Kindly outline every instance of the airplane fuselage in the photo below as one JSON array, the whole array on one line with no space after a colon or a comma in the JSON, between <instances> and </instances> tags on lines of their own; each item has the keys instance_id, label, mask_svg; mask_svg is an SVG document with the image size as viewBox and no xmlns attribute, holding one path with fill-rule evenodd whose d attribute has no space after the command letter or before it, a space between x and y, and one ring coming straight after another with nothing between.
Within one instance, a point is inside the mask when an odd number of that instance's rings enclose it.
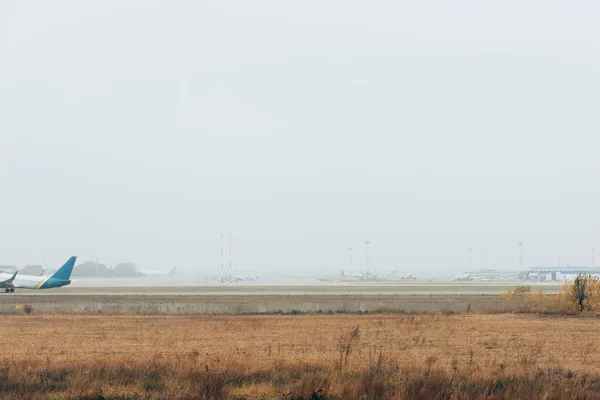
<instances>
[{"instance_id":1,"label":"airplane fuselage","mask_svg":"<svg viewBox=\"0 0 600 400\"><path fill-rule=\"evenodd\" d=\"M41 289L56 288L68 285L72 282L70 279L65 280L53 278L51 275L42 276L24 275L17 275L13 282L13 286L16 288L37 289ZM10 278L11 274L0 274L0 281Z\"/></svg>"},{"instance_id":2,"label":"airplane fuselage","mask_svg":"<svg viewBox=\"0 0 600 400\"><path fill-rule=\"evenodd\" d=\"M10 293L14 292L15 288L38 289L43 289L56 288L68 285L71 283L70 277L77 258L76 256L72 256L64 265L51 275L38 276L28 275L19 275L18 271L11 275L5 274L4 273L0 274L0 288L3 288L5 292Z\"/></svg>"}]
</instances>

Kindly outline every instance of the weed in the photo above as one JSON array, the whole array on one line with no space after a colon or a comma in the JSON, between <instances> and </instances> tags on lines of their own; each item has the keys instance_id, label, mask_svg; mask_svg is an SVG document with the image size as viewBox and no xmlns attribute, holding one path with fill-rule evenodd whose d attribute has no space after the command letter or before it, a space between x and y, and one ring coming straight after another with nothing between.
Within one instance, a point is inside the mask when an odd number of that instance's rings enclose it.
<instances>
[{"instance_id":1,"label":"weed","mask_svg":"<svg viewBox=\"0 0 600 400\"><path fill-rule=\"evenodd\" d=\"M349 333L341 335L338 341L339 363L339 368L341 372L343 365L343 360L346 366L348 362L348 358L350 354L352 349L352 345L358 341L360 337L359 327L357 324Z\"/></svg>"}]
</instances>

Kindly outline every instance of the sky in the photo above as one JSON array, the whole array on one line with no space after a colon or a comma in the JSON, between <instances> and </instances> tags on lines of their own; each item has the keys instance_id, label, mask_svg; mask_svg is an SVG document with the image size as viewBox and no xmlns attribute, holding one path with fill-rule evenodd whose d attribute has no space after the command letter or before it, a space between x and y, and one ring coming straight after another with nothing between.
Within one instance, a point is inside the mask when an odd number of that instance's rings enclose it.
<instances>
[{"instance_id":1,"label":"sky","mask_svg":"<svg viewBox=\"0 0 600 400\"><path fill-rule=\"evenodd\" d=\"M383 272L395 270L420 276L460 272L468 269L468 249L472 249L472 268L518 269L518 241L524 242L524 265L600 265L600 76L600 5L594 1L334 1L101 1L8 1L0 2L0 264L60 264L70 256L113 264L130 260L143 269L177 269L200 275L221 273L221 235L225 235L224 264L229 265L229 237L239 239L231 257L243 273L324 274L366 270L366 241L370 241L369 269Z\"/></svg>"}]
</instances>

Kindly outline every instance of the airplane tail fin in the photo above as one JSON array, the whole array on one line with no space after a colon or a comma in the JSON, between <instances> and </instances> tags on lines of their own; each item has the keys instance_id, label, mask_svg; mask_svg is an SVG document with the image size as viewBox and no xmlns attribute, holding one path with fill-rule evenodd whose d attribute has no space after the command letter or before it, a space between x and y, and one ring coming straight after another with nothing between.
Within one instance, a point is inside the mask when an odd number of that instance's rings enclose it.
<instances>
[{"instance_id":1,"label":"airplane tail fin","mask_svg":"<svg viewBox=\"0 0 600 400\"><path fill-rule=\"evenodd\" d=\"M167 276L171 276L175 275L176 267L175 265L168 273Z\"/></svg>"},{"instance_id":2,"label":"airplane tail fin","mask_svg":"<svg viewBox=\"0 0 600 400\"><path fill-rule=\"evenodd\" d=\"M16 277L18 273L18 271L16 271L11 277L11 278L6 281L8 282L13 282Z\"/></svg>"},{"instance_id":3,"label":"airplane tail fin","mask_svg":"<svg viewBox=\"0 0 600 400\"><path fill-rule=\"evenodd\" d=\"M47 270L43 269L42 270L38 276L44 276L44 275L46 271Z\"/></svg>"},{"instance_id":4,"label":"airplane tail fin","mask_svg":"<svg viewBox=\"0 0 600 400\"><path fill-rule=\"evenodd\" d=\"M76 260L76 256L72 256L67 262L54 273L51 277L52 278L60 280L69 280Z\"/></svg>"}]
</instances>

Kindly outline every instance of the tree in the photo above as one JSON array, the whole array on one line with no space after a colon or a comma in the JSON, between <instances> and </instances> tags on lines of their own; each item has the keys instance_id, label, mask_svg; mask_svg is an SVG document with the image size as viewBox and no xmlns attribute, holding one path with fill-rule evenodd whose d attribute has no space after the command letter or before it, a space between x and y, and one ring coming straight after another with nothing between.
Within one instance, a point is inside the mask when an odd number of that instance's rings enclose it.
<instances>
[{"instance_id":1,"label":"tree","mask_svg":"<svg viewBox=\"0 0 600 400\"><path fill-rule=\"evenodd\" d=\"M137 270L137 268L135 264L127 262L123 263L119 263L115 265L114 270L113 270L115 275L121 277L134 277L138 275Z\"/></svg>"},{"instance_id":2,"label":"tree","mask_svg":"<svg viewBox=\"0 0 600 400\"><path fill-rule=\"evenodd\" d=\"M80 276L83 277L99 276L103 276L107 275L107 271L110 271L106 265L92 261L86 261L79 264L73 269L72 275L76 277Z\"/></svg>"},{"instance_id":3,"label":"tree","mask_svg":"<svg viewBox=\"0 0 600 400\"><path fill-rule=\"evenodd\" d=\"M600 309L600 279L597 277L590 274L579 274L572 283L567 286L567 299L573 304L577 311L581 312L585 310L589 311Z\"/></svg>"}]
</instances>

